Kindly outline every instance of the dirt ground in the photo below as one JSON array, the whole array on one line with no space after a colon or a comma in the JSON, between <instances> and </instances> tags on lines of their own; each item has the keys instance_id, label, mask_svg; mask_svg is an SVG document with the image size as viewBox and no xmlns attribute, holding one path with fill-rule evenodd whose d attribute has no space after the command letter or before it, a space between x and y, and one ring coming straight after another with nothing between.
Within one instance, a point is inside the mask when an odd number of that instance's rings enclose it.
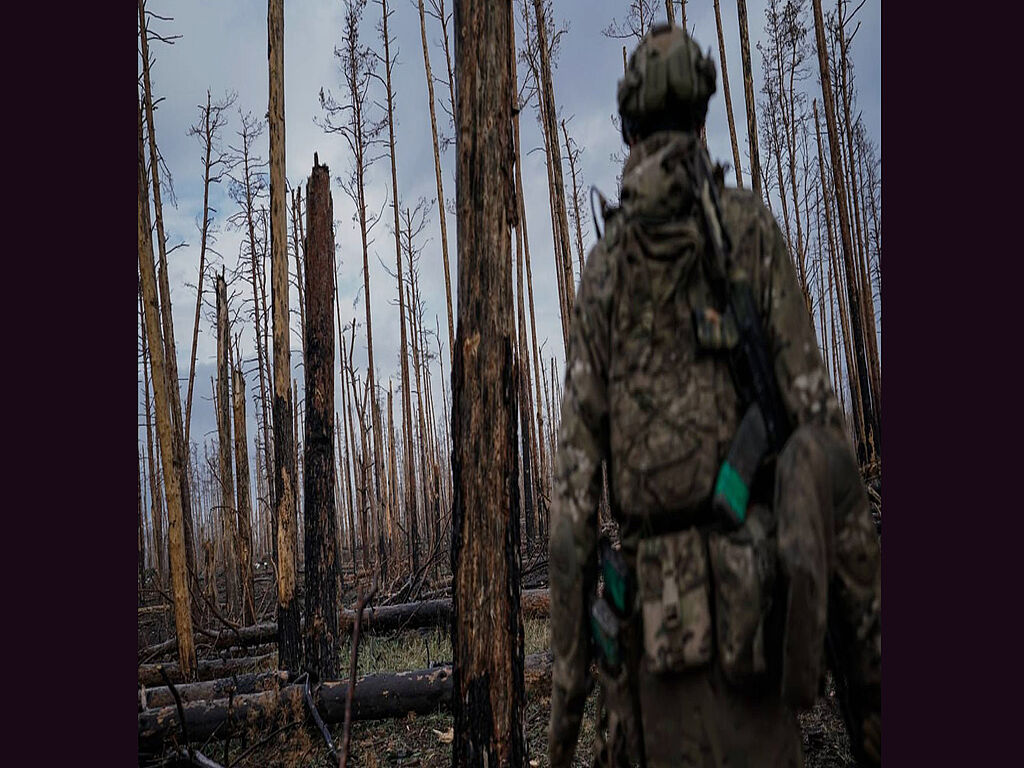
<instances>
[{"instance_id":1,"label":"dirt ground","mask_svg":"<svg viewBox=\"0 0 1024 768\"><path fill-rule=\"evenodd\" d=\"M353 723L349 765L355 768L407 768L451 765L452 716L440 713L424 716L409 715L401 719ZM251 740L234 740L227 755L223 744L210 744L200 748L208 757L231 766L286 766L324 768L335 765L321 736L313 727L286 726L281 732L269 738L263 733ZM358 664L360 674L422 668L451 659L449 639L445 630L434 629L382 637L369 635L361 642ZM800 717L807 768L843 768L854 765L846 734L833 698L827 697L820 700L815 708ZM550 701L544 698L528 700L526 714L529 767L547 766L547 730ZM574 766L588 766L592 755L595 694L588 701ZM525 625L525 653L534 653L548 649L548 624L546 620L528 620ZM332 738L340 745L341 725L331 726ZM343 651L344 669L349 665L348 648Z\"/></svg>"}]
</instances>

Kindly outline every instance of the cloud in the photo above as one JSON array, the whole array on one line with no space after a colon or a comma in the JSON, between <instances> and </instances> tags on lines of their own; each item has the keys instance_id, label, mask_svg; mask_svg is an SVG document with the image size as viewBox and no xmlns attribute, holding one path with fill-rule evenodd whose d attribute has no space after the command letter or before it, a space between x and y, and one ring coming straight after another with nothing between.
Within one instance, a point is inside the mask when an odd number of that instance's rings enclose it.
<instances>
[{"instance_id":1,"label":"cloud","mask_svg":"<svg viewBox=\"0 0 1024 768\"><path fill-rule=\"evenodd\" d=\"M209 88L214 96L236 90L238 108L261 117L266 111L268 86L265 2L208 3L197 0L149 0L150 10L175 20L153 24L159 31L183 36L171 47L155 42L154 90L163 99L156 114L156 133L161 152L174 175L178 206L164 211L169 244L188 242L171 255L169 272L180 375L186 378L194 317L200 241L196 225L202 214L202 161L199 141L186 135ZM563 36L553 84L560 114L581 149L581 181L585 188L593 184L614 200L619 167L609 158L623 146L610 118L616 111L616 84L622 73L622 42L602 35L612 17L623 17L627 2L563 0L555 5L556 21L568 20L568 33ZM345 141L318 128L320 88L341 93L341 78L332 49L340 43L342 4L336 0L310 0L285 5L286 173L291 185L305 184L315 151L334 177L346 173L352 161ZM433 200L436 192L418 14L415 1L393 0L390 25L399 56L394 72L398 186L401 205L413 207L420 196ZM563 357L544 155L534 104L522 112L523 173L538 336L547 362ZM385 268L394 270L393 216L388 207L373 234L368 256L375 359L381 386L398 377L397 286ZM358 319L355 364L365 375L366 353L361 244L351 202L333 182L342 322ZM859 12L862 25L853 44L859 106L874 142L881 142L880 3L871 1ZM427 324L433 334L435 313L439 319L446 380L449 376L446 309L437 206L427 216L420 272ZM200 325L192 435L199 440L216 433L208 389L215 362L215 331L205 310ZM745 118L736 6L721 4L732 99L746 178ZM214 263L236 264L244 233L226 225L236 208L224 183L210 191L218 228ZM733 162L721 82L708 110L708 140L712 157ZM688 4L688 21L701 45L718 61L717 31L710 3ZM390 164L385 155L368 175L368 204L378 211L391 199ZM764 39L764 2L749 2L748 9L756 91L760 91L760 55L755 46ZM434 76L447 81L438 23L427 16L427 33ZM361 37L378 46L379 3L366 5ZM454 145L442 157L445 196L454 200ZM456 220L447 215L452 292L457 281ZM448 99L447 82L435 83L439 128L450 135L449 120L439 103ZM296 290L290 296L296 330L292 335L293 362L297 364L299 345ZM237 143L238 110L230 115L223 139ZM584 243L588 249L595 237L588 203L581 212L589 230ZM434 399L440 419L441 381L434 367ZM253 356L251 322L246 322L244 355ZM265 130L255 151L266 159L268 134ZM250 401L248 435L256 435L256 417ZM252 290L240 282L235 300L245 301ZM255 373L246 380L250 399L257 392ZM807 89L816 89L816 65L813 61ZM375 87L374 97L383 105L383 90ZM302 371L293 372L302 389Z\"/></svg>"}]
</instances>

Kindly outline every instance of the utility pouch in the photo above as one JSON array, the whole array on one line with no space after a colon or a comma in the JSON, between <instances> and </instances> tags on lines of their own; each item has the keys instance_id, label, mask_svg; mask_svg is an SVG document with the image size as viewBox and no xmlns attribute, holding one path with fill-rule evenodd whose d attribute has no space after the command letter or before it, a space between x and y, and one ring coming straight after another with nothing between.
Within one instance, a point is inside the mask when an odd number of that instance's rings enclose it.
<instances>
[{"instance_id":1,"label":"utility pouch","mask_svg":"<svg viewBox=\"0 0 1024 768\"><path fill-rule=\"evenodd\" d=\"M726 679L734 685L741 686L749 683L766 672L765 636L766 618L771 608L776 564L775 540L771 513L766 507L754 504L741 527L726 533L709 533L708 547L715 597L715 619L719 665Z\"/></svg>"},{"instance_id":2,"label":"utility pouch","mask_svg":"<svg viewBox=\"0 0 1024 768\"><path fill-rule=\"evenodd\" d=\"M642 613L644 653L648 669L655 674L680 671L709 663L712 651L712 634L707 563L702 536L695 527L685 531L641 540L637 552L638 595Z\"/></svg>"},{"instance_id":3,"label":"utility pouch","mask_svg":"<svg viewBox=\"0 0 1024 768\"><path fill-rule=\"evenodd\" d=\"M595 600L591 605L590 618L592 635L606 670L614 674L619 670L622 664L622 656L620 638L621 623L605 599L602 597Z\"/></svg>"}]
</instances>

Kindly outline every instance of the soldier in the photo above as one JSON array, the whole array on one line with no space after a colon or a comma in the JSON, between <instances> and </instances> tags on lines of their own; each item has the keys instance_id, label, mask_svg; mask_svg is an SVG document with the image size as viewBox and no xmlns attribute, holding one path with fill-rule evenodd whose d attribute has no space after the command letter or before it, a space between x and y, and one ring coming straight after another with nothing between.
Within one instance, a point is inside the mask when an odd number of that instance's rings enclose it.
<instances>
[{"instance_id":1,"label":"soldier","mask_svg":"<svg viewBox=\"0 0 1024 768\"><path fill-rule=\"evenodd\" d=\"M617 92L623 137L631 149L623 171L619 207L605 212L606 230L589 254L573 310L550 530L551 631L554 659L549 746L552 767L571 765L596 654L600 687L596 764L664 766L802 766L803 758L795 710L810 705L821 691L826 657L833 671L855 753L860 761L880 763L880 547L843 418L817 347L811 319L779 226L764 205L749 191L723 188L721 166L712 171L699 135L715 83L715 66L681 28L665 25L653 28L633 54ZM725 284L732 297L744 285L778 406L749 421L751 397L738 360L737 313L722 305ZM610 507L620 530L620 551L599 540L597 520L603 462L607 462ZM749 441L734 439L741 424L761 437L773 412L787 428L775 449L743 457ZM736 508L731 521L722 516L719 495ZM744 464L756 467L756 475L744 476ZM604 596L597 597L600 569Z\"/></svg>"}]
</instances>

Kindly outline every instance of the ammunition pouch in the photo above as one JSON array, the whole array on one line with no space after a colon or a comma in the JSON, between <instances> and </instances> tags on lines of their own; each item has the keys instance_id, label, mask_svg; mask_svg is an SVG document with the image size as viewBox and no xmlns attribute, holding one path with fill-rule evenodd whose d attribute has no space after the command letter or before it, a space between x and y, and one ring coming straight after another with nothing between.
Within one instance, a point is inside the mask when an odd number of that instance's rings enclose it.
<instances>
[{"instance_id":1,"label":"ammunition pouch","mask_svg":"<svg viewBox=\"0 0 1024 768\"><path fill-rule=\"evenodd\" d=\"M767 617L772 607L772 597L775 586L776 554L773 516L766 507L755 503L750 508L744 522L739 528L725 532L712 531L708 538L708 549L714 587L715 625L719 665L726 679L735 686L745 686L763 677L768 670L765 637Z\"/></svg>"},{"instance_id":2,"label":"ammunition pouch","mask_svg":"<svg viewBox=\"0 0 1024 768\"><path fill-rule=\"evenodd\" d=\"M707 664L712 656L712 631L708 571L703 538L699 530L692 527L683 531L640 540L637 554L638 599L640 604L644 655L647 668L654 674L677 672Z\"/></svg>"}]
</instances>

